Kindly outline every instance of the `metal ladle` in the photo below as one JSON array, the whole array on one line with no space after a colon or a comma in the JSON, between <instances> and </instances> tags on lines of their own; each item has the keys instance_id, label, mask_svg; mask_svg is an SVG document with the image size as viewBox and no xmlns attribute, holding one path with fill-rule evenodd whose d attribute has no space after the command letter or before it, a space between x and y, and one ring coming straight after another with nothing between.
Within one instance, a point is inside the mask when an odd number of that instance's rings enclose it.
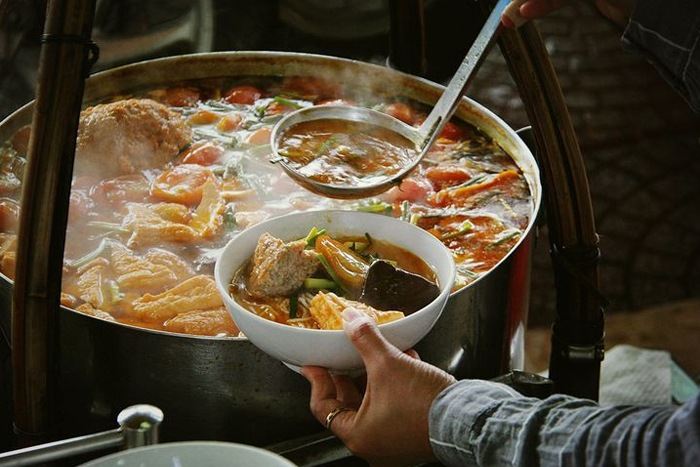
<instances>
[{"instance_id":1,"label":"metal ladle","mask_svg":"<svg viewBox=\"0 0 700 467\"><path fill-rule=\"evenodd\" d=\"M416 129L389 115L369 108L337 105L327 105L302 108L287 115L274 126L271 136L271 145L276 159L289 176L304 187L314 192L335 198L361 198L381 193L398 184L419 164L454 112L464 91L470 83L474 70L485 52L492 43L499 29L503 12L517 24L517 8L526 0L499 0L492 11L463 61L440 98L422 125ZM417 156L408 164L397 172L380 179L370 184L360 186L340 185L319 182L298 171L288 163L287 158L278 151L281 138L290 127L299 123L322 119L341 120L366 123L383 127L399 134L415 144Z\"/></svg>"}]
</instances>

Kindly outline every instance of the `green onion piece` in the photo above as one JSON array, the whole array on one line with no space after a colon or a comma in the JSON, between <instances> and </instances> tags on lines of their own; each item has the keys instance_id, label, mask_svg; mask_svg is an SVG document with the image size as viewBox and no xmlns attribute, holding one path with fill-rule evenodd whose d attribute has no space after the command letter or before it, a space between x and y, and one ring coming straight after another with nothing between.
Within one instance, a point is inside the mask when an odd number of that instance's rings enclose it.
<instances>
[{"instance_id":1,"label":"green onion piece","mask_svg":"<svg viewBox=\"0 0 700 467\"><path fill-rule=\"evenodd\" d=\"M404 200L401 204L401 217L400 215L401 220L408 222L410 218L410 212L409 214L410 206L408 200Z\"/></svg>"},{"instance_id":2,"label":"green onion piece","mask_svg":"<svg viewBox=\"0 0 700 467\"><path fill-rule=\"evenodd\" d=\"M330 137L322 143L319 148L316 152L316 156L319 157L323 155L336 143L337 139L336 137Z\"/></svg>"},{"instance_id":3,"label":"green onion piece","mask_svg":"<svg viewBox=\"0 0 700 467\"><path fill-rule=\"evenodd\" d=\"M306 278L303 284L305 289L334 289L337 287L335 282L332 280L321 278Z\"/></svg>"},{"instance_id":4,"label":"green onion piece","mask_svg":"<svg viewBox=\"0 0 700 467\"><path fill-rule=\"evenodd\" d=\"M328 261L323 254L319 253L318 258L321 263L324 267L326 271L331 278L336 284L341 293L344 294L348 292L346 288L338 277Z\"/></svg>"},{"instance_id":5,"label":"green onion piece","mask_svg":"<svg viewBox=\"0 0 700 467\"><path fill-rule=\"evenodd\" d=\"M90 227L99 228L121 233L130 233L129 229L124 229L120 224L108 222L98 221L90 221L86 223Z\"/></svg>"},{"instance_id":6,"label":"green onion piece","mask_svg":"<svg viewBox=\"0 0 700 467\"><path fill-rule=\"evenodd\" d=\"M456 231L448 234L441 237L441 240L445 240L457 237L465 234L472 230L473 226L469 221L464 221L460 226L459 230Z\"/></svg>"},{"instance_id":7,"label":"green onion piece","mask_svg":"<svg viewBox=\"0 0 700 467\"><path fill-rule=\"evenodd\" d=\"M505 236L498 240L493 242L487 246L486 245L485 250L489 250L494 248L521 234L522 233L518 230L514 230L514 231Z\"/></svg>"},{"instance_id":8,"label":"green onion piece","mask_svg":"<svg viewBox=\"0 0 700 467\"><path fill-rule=\"evenodd\" d=\"M306 242L307 247L313 247L315 244L315 242L318 237L327 233L327 229L322 229L318 230L314 225L310 231L309 233L304 239Z\"/></svg>"},{"instance_id":9,"label":"green onion piece","mask_svg":"<svg viewBox=\"0 0 700 467\"><path fill-rule=\"evenodd\" d=\"M297 109L302 108L303 106L297 103L279 96L276 96L272 99L276 102L283 105L291 107Z\"/></svg>"},{"instance_id":10,"label":"green onion piece","mask_svg":"<svg viewBox=\"0 0 700 467\"><path fill-rule=\"evenodd\" d=\"M475 177L461 184L447 188L451 191L477 184L485 181L488 177L485 175L480 175L482 176Z\"/></svg>"},{"instance_id":11,"label":"green onion piece","mask_svg":"<svg viewBox=\"0 0 700 467\"><path fill-rule=\"evenodd\" d=\"M409 220L410 224L414 225L418 225L417 224L421 217L421 215L417 213L412 213Z\"/></svg>"},{"instance_id":12,"label":"green onion piece","mask_svg":"<svg viewBox=\"0 0 700 467\"><path fill-rule=\"evenodd\" d=\"M358 242L354 241L352 242L345 242L344 245L351 250L355 252L360 253L366 249L369 245L368 243L364 242Z\"/></svg>"},{"instance_id":13,"label":"green onion piece","mask_svg":"<svg viewBox=\"0 0 700 467\"><path fill-rule=\"evenodd\" d=\"M368 248L371 244L372 246L372 239L370 235L366 232L364 235L367 241L367 246Z\"/></svg>"},{"instance_id":14,"label":"green onion piece","mask_svg":"<svg viewBox=\"0 0 700 467\"><path fill-rule=\"evenodd\" d=\"M297 317L298 307L298 296L299 295L295 294L290 297L289 312L289 319L293 319Z\"/></svg>"},{"instance_id":15,"label":"green onion piece","mask_svg":"<svg viewBox=\"0 0 700 467\"><path fill-rule=\"evenodd\" d=\"M70 267L79 268L100 257L110 242L108 239L103 239L97 248L84 256L73 261L68 263Z\"/></svg>"},{"instance_id":16,"label":"green onion piece","mask_svg":"<svg viewBox=\"0 0 700 467\"><path fill-rule=\"evenodd\" d=\"M235 230L237 226L237 223L235 215L235 203L230 203L226 205L223 217L224 223L224 228L226 232L231 232Z\"/></svg>"},{"instance_id":17,"label":"green onion piece","mask_svg":"<svg viewBox=\"0 0 700 467\"><path fill-rule=\"evenodd\" d=\"M358 211L365 212L380 213L385 212L393 208L390 204L382 202L378 202L373 204L359 206L355 209Z\"/></svg>"}]
</instances>

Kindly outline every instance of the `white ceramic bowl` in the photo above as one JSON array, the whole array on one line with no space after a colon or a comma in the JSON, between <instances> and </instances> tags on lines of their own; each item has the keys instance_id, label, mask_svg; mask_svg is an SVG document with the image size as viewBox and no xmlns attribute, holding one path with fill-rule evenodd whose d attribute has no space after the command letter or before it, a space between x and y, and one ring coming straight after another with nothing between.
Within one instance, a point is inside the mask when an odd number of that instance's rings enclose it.
<instances>
[{"instance_id":1,"label":"white ceramic bowl","mask_svg":"<svg viewBox=\"0 0 700 467\"><path fill-rule=\"evenodd\" d=\"M231 240L223 250L216 263L214 276L228 311L239 328L251 342L265 352L296 370L301 366L308 365L322 366L337 372L351 372L364 367L361 358L342 330L318 330L293 327L265 319L239 305L228 293L229 285L235 272L252 256L260 236L266 232L287 241L295 240L306 236L312 227L325 228L330 236L362 236L367 232L374 239L382 240L413 252L435 270L441 292L437 298L425 307L401 319L381 325L380 330L387 339L401 350L409 349L428 333L439 317L445 305L455 278L455 265L450 251L434 236L414 225L388 216L352 211L313 211L287 215L263 222L243 231Z\"/></svg>"},{"instance_id":2,"label":"white ceramic bowl","mask_svg":"<svg viewBox=\"0 0 700 467\"><path fill-rule=\"evenodd\" d=\"M179 442L153 445L119 452L83 464L79 467L228 467L235 466L258 467L297 467L293 463L281 456L260 448L235 443L213 442Z\"/></svg>"}]
</instances>

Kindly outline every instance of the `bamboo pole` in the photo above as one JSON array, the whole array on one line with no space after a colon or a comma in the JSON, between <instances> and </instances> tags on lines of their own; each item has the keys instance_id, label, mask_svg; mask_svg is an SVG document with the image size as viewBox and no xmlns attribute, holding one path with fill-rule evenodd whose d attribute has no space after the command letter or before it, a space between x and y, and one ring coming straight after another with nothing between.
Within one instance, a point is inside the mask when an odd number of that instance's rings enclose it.
<instances>
[{"instance_id":1,"label":"bamboo pole","mask_svg":"<svg viewBox=\"0 0 700 467\"><path fill-rule=\"evenodd\" d=\"M516 31L504 30L500 38L500 46L519 91L534 131L544 188L544 202L549 230L550 247L555 275L557 316L553 328L550 376L559 392L592 399L598 399L600 363L603 357L604 299L598 290L599 284L598 264L599 252L591 199L583 159L559 83L540 34L533 23L528 23Z\"/></svg>"},{"instance_id":2,"label":"bamboo pole","mask_svg":"<svg viewBox=\"0 0 700 467\"><path fill-rule=\"evenodd\" d=\"M14 402L15 427L21 444L34 444L51 437L57 421L56 391L57 387L58 321L63 256L77 128L83 93L89 49L86 45L90 37L94 12L93 0L49 0L39 65L38 85L32 123L32 130L23 185L16 273L13 297L12 326Z\"/></svg>"}]
</instances>

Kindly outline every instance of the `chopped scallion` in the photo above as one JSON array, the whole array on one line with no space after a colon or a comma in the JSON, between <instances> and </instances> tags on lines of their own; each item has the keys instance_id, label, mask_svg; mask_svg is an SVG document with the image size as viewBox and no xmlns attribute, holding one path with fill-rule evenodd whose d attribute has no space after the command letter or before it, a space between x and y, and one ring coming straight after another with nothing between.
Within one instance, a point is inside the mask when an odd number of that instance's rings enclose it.
<instances>
[{"instance_id":1,"label":"chopped scallion","mask_svg":"<svg viewBox=\"0 0 700 467\"><path fill-rule=\"evenodd\" d=\"M90 221L86 224L90 227L98 228L121 233L130 233L130 230L123 228L120 224L108 222L98 221Z\"/></svg>"},{"instance_id":2,"label":"chopped scallion","mask_svg":"<svg viewBox=\"0 0 700 467\"><path fill-rule=\"evenodd\" d=\"M276 102L283 105L291 107L297 109L302 108L300 107L304 107L296 102L283 98L279 96L276 96L272 99Z\"/></svg>"},{"instance_id":3,"label":"chopped scallion","mask_svg":"<svg viewBox=\"0 0 700 467\"><path fill-rule=\"evenodd\" d=\"M319 253L318 258L328 274L337 285L342 294L346 294L347 290L337 275L328 261L323 254Z\"/></svg>"},{"instance_id":4,"label":"chopped scallion","mask_svg":"<svg viewBox=\"0 0 700 467\"><path fill-rule=\"evenodd\" d=\"M298 309L298 294L295 293L295 294L290 297L289 312L289 319L293 319L297 317Z\"/></svg>"},{"instance_id":5,"label":"chopped scallion","mask_svg":"<svg viewBox=\"0 0 700 467\"><path fill-rule=\"evenodd\" d=\"M304 239L306 242L307 247L313 247L315 244L315 242L318 237L327 233L327 229L318 229L314 226L310 231L309 233Z\"/></svg>"},{"instance_id":6,"label":"chopped scallion","mask_svg":"<svg viewBox=\"0 0 700 467\"><path fill-rule=\"evenodd\" d=\"M445 235L441 237L441 240L445 240L454 238L465 234L472 230L473 226L469 221L464 221L460 226L458 230Z\"/></svg>"},{"instance_id":7,"label":"chopped scallion","mask_svg":"<svg viewBox=\"0 0 700 467\"><path fill-rule=\"evenodd\" d=\"M404 200L401 204L401 214L400 219L406 222L408 222L410 218L410 204L408 200Z\"/></svg>"},{"instance_id":8,"label":"chopped scallion","mask_svg":"<svg viewBox=\"0 0 700 467\"><path fill-rule=\"evenodd\" d=\"M367 205L361 205L356 208L357 211L365 212L378 213L383 213L388 211L392 209L392 207L390 204L382 202L378 202L373 204Z\"/></svg>"},{"instance_id":9,"label":"chopped scallion","mask_svg":"<svg viewBox=\"0 0 700 467\"><path fill-rule=\"evenodd\" d=\"M107 239L103 239L100 243L98 247L89 253L84 256L73 261L68 263L70 267L79 268L87 264L101 256L107 246L109 245L110 241Z\"/></svg>"},{"instance_id":10,"label":"chopped scallion","mask_svg":"<svg viewBox=\"0 0 700 467\"><path fill-rule=\"evenodd\" d=\"M489 250L494 248L520 235L522 233L518 230L514 230L514 231L504 236L498 240L493 242L484 248L487 250Z\"/></svg>"}]
</instances>

